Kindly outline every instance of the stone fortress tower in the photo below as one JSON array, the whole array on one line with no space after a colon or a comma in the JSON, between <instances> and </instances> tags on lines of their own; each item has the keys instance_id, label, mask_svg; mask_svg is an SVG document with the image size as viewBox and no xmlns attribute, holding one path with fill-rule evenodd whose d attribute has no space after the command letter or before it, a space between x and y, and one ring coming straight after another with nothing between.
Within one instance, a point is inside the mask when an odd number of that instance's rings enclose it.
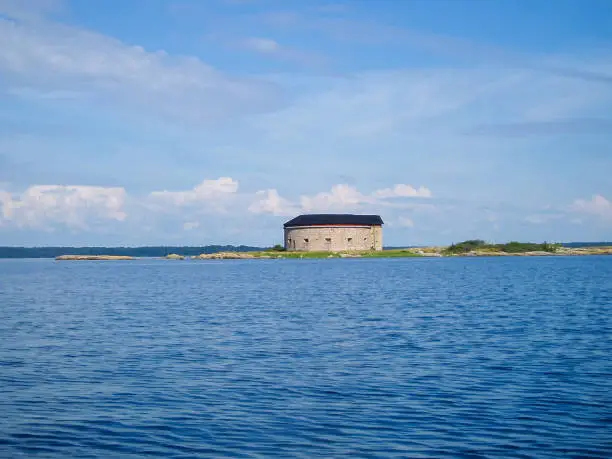
<instances>
[{"instance_id":1,"label":"stone fortress tower","mask_svg":"<svg viewBox=\"0 0 612 459\"><path fill-rule=\"evenodd\" d=\"M383 221L379 215L329 214L309 214L298 216L284 224L284 245L287 251L355 251L382 250L382 229Z\"/></svg>"}]
</instances>

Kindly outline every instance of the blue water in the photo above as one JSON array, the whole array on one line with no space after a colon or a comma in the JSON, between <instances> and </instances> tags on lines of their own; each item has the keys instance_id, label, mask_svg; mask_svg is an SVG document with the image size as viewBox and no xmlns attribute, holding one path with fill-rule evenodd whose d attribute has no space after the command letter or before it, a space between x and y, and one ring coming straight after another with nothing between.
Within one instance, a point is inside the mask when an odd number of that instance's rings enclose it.
<instances>
[{"instance_id":1,"label":"blue water","mask_svg":"<svg viewBox=\"0 0 612 459\"><path fill-rule=\"evenodd\" d=\"M272 260L87 262L58 262L47 260L0 261L0 456L61 458L210 457L422 457L439 458L522 457L527 458L612 457L612 257L561 257L557 258Z\"/></svg>"}]
</instances>

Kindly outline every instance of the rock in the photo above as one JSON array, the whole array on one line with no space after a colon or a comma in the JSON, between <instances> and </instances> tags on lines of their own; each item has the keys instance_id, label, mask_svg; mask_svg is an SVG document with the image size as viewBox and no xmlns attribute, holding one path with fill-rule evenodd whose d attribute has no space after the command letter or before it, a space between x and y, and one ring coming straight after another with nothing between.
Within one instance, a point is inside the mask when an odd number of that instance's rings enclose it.
<instances>
[{"instance_id":1,"label":"rock","mask_svg":"<svg viewBox=\"0 0 612 459\"><path fill-rule=\"evenodd\" d=\"M184 256L176 254L170 254L165 257L165 258L171 260L184 260L185 258Z\"/></svg>"},{"instance_id":2,"label":"rock","mask_svg":"<svg viewBox=\"0 0 612 459\"><path fill-rule=\"evenodd\" d=\"M465 256L486 257L494 257L507 256L514 255L505 252L499 251L471 251L464 254L460 254L457 256Z\"/></svg>"},{"instance_id":3,"label":"rock","mask_svg":"<svg viewBox=\"0 0 612 459\"><path fill-rule=\"evenodd\" d=\"M251 259L255 258L254 255L248 253L230 252L217 252L219 253L207 254L202 254L195 258L202 259Z\"/></svg>"},{"instance_id":4,"label":"rock","mask_svg":"<svg viewBox=\"0 0 612 459\"><path fill-rule=\"evenodd\" d=\"M134 260L134 258L129 256L122 256L100 255L63 255L55 258L56 260L61 261L82 261L87 260L104 261L127 260Z\"/></svg>"}]
</instances>

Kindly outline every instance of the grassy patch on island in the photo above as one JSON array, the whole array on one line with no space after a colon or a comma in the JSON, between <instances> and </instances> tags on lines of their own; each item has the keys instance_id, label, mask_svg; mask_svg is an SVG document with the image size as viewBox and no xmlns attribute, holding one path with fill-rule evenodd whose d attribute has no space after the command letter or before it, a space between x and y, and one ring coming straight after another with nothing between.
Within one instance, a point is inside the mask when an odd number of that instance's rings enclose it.
<instances>
[{"instance_id":1,"label":"grassy patch on island","mask_svg":"<svg viewBox=\"0 0 612 459\"><path fill-rule=\"evenodd\" d=\"M341 258L376 258L399 257L419 257L420 255L408 249L391 249L393 250L371 251L343 251L339 252L321 251L311 252L272 250L253 252L248 253L255 258L280 258L303 259Z\"/></svg>"},{"instance_id":2,"label":"grassy patch on island","mask_svg":"<svg viewBox=\"0 0 612 459\"><path fill-rule=\"evenodd\" d=\"M385 258L392 257L390 258L405 257L421 257L422 255L408 249L388 249L390 250L375 251L359 252L362 257L379 258Z\"/></svg>"}]
</instances>

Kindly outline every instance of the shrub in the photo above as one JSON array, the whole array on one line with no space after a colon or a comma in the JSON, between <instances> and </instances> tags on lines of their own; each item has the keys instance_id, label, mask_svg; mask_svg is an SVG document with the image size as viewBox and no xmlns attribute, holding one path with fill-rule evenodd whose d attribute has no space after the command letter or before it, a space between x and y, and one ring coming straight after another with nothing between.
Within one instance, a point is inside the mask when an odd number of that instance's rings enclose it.
<instances>
[{"instance_id":1,"label":"shrub","mask_svg":"<svg viewBox=\"0 0 612 459\"><path fill-rule=\"evenodd\" d=\"M556 244L552 244L545 242L540 244L538 243L512 241L504 244L488 244L484 241L480 240L468 240L456 244L452 244L443 251L448 254L458 254L467 253L474 250L479 250L485 252L497 252L501 251L507 253L519 253L541 251L555 253L560 245Z\"/></svg>"},{"instance_id":2,"label":"shrub","mask_svg":"<svg viewBox=\"0 0 612 459\"><path fill-rule=\"evenodd\" d=\"M276 244L270 249L271 251L280 252L284 252L286 249L281 245L280 244Z\"/></svg>"},{"instance_id":3,"label":"shrub","mask_svg":"<svg viewBox=\"0 0 612 459\"><path fill-rule=\"evenodd\" d=\"M457 244L453 244L446 249L445 252L456 254L462 253L466 253L479 248L485 248L487 245L485 241L481 240L467 240Z\"/></svg>"}]
</instances>

